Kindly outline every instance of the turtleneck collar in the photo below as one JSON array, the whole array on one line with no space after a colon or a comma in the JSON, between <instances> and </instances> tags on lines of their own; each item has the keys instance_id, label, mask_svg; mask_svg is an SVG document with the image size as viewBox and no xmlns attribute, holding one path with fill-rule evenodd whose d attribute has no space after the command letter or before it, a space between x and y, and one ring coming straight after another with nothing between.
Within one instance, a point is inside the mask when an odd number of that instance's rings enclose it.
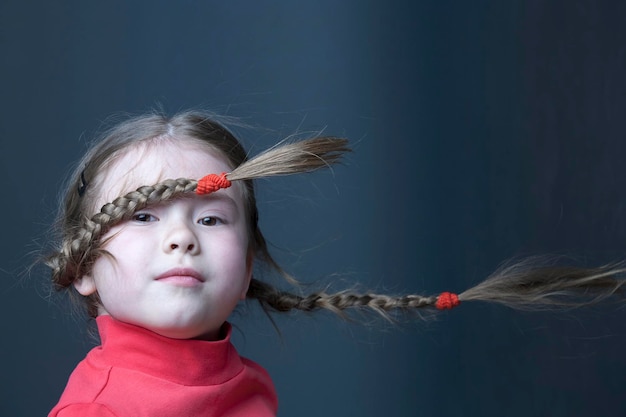
<instances>
[{"instance_id":1,"label":"turtleneck collar","mask_svg":"<svg viewBox=\"0 0 626 417\"><path fill-rule=\"evenodd\" d=\"M99 357L111 366L132 369L183 385L196 386L218 385L234 377L244 369L240 358L230 340L232 327L226 322L222 330L225 337L218 341L205 341L167 338L144 328L119 321L107 315L99 316L96 320L102 344L92 351L94 358Z\"/></svg>"}]
</instances>

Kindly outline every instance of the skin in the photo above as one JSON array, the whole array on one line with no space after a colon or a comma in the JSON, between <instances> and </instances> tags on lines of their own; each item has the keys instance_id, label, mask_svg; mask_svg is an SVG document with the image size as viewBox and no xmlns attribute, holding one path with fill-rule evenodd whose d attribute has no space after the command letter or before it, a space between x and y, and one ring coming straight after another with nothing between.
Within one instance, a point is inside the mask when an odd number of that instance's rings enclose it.
<instances>
[{"instance_id":1,"label":"skin","mask_svg":"<svg viewBox=\"0 0 626 417\"><path fill-rule=\"evenodd\" d=\"M143 327L167 337L183 339L219 340L222 326L239 301L244 299L251 279L253 257L249 250L245 213L241 189L236 182L232 187L220 190L207 196L187 196L149 207L136 213L132 219L113 227L102 239L110 238L104 247L112 256L101 256L95 263L91 273L75 281L75 288L85 297L97 292L102 303L98 315L109 315L121 321ZM215 154L189 139L166 139L132 147L112 163L95 183L101 192L94 206L99 207L118 196L144 185L151 185L168 178L187 178L198 179L210 173L230 172L231 168Z\"/></svg>"}]
</instances>

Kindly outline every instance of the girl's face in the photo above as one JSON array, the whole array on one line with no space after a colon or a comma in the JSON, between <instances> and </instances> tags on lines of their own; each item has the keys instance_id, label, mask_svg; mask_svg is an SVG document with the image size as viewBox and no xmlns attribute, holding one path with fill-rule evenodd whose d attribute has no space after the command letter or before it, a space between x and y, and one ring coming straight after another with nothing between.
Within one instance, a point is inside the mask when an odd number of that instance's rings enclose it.
<instances>
[{"instance_id":1,"label":"girl's face","mask_svg":"<svg viewBox=\"0 0 626 417\"><path fill-rule=\"evenodd\" d=\"M252 272L252 255L248 249L247 227L242 191L235 182L232 187L220 190L207 196L187 196L151 206L135 213L131 220L116 225L102 238L106 243L103 248L113 256L102 255L96 262L90 274L75 281L75 287L84 297L97 292L101 301L99 315L110 315L119 320L146 328L167 337L217 340L220 336L220 328L240 300L245 299ZM198 179L209 173L229 172L231 167L198 144L189 140L166 140L150 142L130 149L110 166L94 186L98 187L100 198L95 202L97 207L143 185L151 185L166 179L187 178Z\"/></svg>"}]
</instances>

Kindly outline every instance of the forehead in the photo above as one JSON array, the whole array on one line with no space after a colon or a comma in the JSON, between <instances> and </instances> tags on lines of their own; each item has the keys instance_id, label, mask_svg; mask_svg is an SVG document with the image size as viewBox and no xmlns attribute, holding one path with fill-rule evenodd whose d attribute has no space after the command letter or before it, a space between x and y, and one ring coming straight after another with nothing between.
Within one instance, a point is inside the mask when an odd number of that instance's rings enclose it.
<instances>
[{"instance_id":1,"label":"forehead","mask_svg":"<svg viewBox=\"0 0 626 417\"><path fill-rule=\"evenodd\" d=\"M156 140L150 140L136 144L124 150L119 154L99 173L94 185L98 191L95 203L96 208L142 186L155 184L167 179L187 178L192 179L199 179L207 174L214 173L228 172L233 169L220 154L217 150L212 149L191 139L177 138L160 138ZM219 191L228 193L234 198L240 195L236 182L234 187Z\"/></svg>"}]
</instances>

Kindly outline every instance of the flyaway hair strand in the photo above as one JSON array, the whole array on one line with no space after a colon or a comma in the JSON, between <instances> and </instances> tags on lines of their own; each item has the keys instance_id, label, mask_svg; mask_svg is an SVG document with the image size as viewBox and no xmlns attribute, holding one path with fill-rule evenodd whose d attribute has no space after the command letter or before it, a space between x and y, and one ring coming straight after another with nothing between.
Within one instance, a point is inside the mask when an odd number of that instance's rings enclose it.
<instances>
[{"instance_id":1,"label":"flyaway hair strand","mask_svg":"<svg viewBox=\"0 0 626 417\"><path fill-rule=\"evenodd\" d=\"M284 142L257 155L234 169L228 176L228 180L243 180L308 172L323 168L327 168L338 161L345 153L350 151L347 139L331 137L317 137L291 143Z\"/></svg>"},{"instance_id":2,"label":"flyaway hair strand","mask_svg":"<svg viewBox=\"0 0 626 417\"><path fill-rule=\"evenodd\" d=\"M546 262L540 257L532 257L524 260L505 264L484 281L459 295L460 300L465 301L473 300L494 302L506 305L512 308L526 310L542 310L569 307L573 308L597 303L610 298L623 303L626 268L622 265L610 265L597 268L586 268L558 265L536 266Z\"/></svg>"}]
</instances>

